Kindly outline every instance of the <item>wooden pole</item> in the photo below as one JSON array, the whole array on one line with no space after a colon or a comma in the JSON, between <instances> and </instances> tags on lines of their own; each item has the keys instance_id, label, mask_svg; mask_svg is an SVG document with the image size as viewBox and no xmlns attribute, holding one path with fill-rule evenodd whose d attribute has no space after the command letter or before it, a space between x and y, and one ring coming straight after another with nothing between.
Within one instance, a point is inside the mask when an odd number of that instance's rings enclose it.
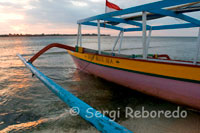
<instances>
[{"instance_id":1,"label":"wooden pole","mask_svg":"<svg viewBox=\"0 0 200 133\"><path fill-rule=\"evenodd\" d=\"M29 68L34 75L50 90L71 108L75 113L72 114L76 114L81 116L81 117L90 123L98 130L101 132L106 133L132 133L131 131L120 125L93 108L89 105L75 96L66 89L63 88L45 75L41 72L35 67L30 63L25 60L22 56L18 54L18 56L26 66L28 68ZM96 115L97 113L98 115L98 116Z\"/></svg>"},{"instance_id":2,"label":"wooden pole","mask_svg":"<svg viewBox=\"0 0 200 133\"><path fill-rule=\"evenodd\" d=\"M115 49L115 48L121 35L122 31L120 31L114 45L112 51L113 54Z\"/></svg>"},{"instance_id":3,"label":"wooden pole","mask_svg":"<svg viewBox=\"0 0 200 133\"><path fill-rule=\"evenodd\" d=\"M78 24L78 28L77 37L77 41L76 46L79 46L79 42L80 32L80 24Z\"/></svg>"},{"instance_id":4,"label":"wooden pole","mask_svg":"<svg viewBox=\"0 0 200 133\"><path fill-rule=\"evenodd\" d=\"M82 33L81 24L79 24L80 28L80 34L79 32L80 39L79 37L80 41L80 47L82 47Z\"/></svg>"},{"instance_id":5,"label":"wooden pole","mask_svg":"<svg viewBox=\"0 0 200 133\"><path fill-rule=\"evenodd\" d=\"M101 54L101 43L100 36L101 38L100 31L100 20L97 20L98 26L98 54Z\"/></svg>"},{"instance_id":6,"label":"wooden pole","mask_svg":"<svg viewBox=\"0 0 200 133\"><path fill-rule=\"evenodd\" d=\"M150 43L151 36L152 30L152 26L149 31L149 34L147 40L146 51L147 57L148 55L148 51Z\"/></svg>"},{"instance_id":7,"label":"wooden pole","mask_svg":"<svg viewBox=\"0 0 200 133\"><path fill-rule=\"evenodd\" d=\"M122 44L124 31L122 31L120 41L119 49L118 50L118 54L120 54Z\"/></svg>"},{"instance_id":8,"label":"wooden pole","mask_svg":"<svg viewBox=\"0 0 200 133\"><path fill-rule=\"evenodd\" d=\"M142 27L143 33L142 31L143 35L142 33L143 37L142 38L143 40L142 39L143 42L143 59L147 59L147 55L146 51L147 53L146 48L146 13L144 10L142 13L143 29Z\"/></svg>"},{"instance_id":9,"label":"wooden pole","mask_svg":"<svg viewBox=\"0 0 200 133\"><path fill-rule=\"evenodd\" d=\"M197 42L197 49L194 59L193 64L195 64L196 66L198 58L198 57L200 50L200 28L199 26L199 30Z\"/></svg>"}]
</instances>

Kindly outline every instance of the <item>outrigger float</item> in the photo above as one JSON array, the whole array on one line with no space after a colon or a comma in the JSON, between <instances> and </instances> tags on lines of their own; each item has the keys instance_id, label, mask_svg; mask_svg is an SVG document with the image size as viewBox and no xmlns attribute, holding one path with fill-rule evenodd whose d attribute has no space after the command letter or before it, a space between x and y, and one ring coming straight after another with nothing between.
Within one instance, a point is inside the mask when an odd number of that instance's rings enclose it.
<instances>
[{"instance_id":1,"label":"outrigger float","mask_svg":"<svg viewBox=\"0 0 200 133\"><path fill-rule=\"evenodd\" d=\"M186 15L185 13L200 11L200 1L196 0L163 0L157 2L129 8L118 11L107 13L83 19L78 21L78 28L77 43L75 47L57 43L51 44L44 48L27 61L22 56L18 55L24 63L41 81L71 107L73 107L77 100L71 100L74 102L67 102L66 98L71 99L71 97L68 97L69 93L64 94L66 90L59 90L53 81L49 79L35 68L32 64L38 57L49 49L55 47L66 49L73 59L79 69L85 72L92 74L110 81L150 95L154 96L173 102L200 110L200 63L198 62L198 58L200 50L200 28L199 31L196 50L193 61L172 60L168 55L148 55L148 49L150 42L150 38L152 30L163 30L176 29L200 27L200 20ZM125 55L120 53L121 51L122 41L124 32L131 32L142 31L143 35L143 52L142 56L132 55ZM82 42L81 29L81 25L97 26L98 36L98 50L84 48ZM101 50L100 27L118 30L119 34L113 47L112 52L106 52ZM156 19L167 16L168 16L180 19L185 21L185 23L177 24L153 26L147 25L147 20ZM106 127L114 126L113 130L130 132L128 130L115 123L107 125ZM102 127L97 124L98 118L94 120L87 120L97 127L98 130L105 131ZM121 23L128 24L133 26L137 26L137 28L125 28L116 26ZM122 16L134 13L142 13L142 15L124 17ZM118 53L115 53L115 47L120 39ZM87 105L83 102L75 105L81 108ZM85 108L81 111L83 112L82 116L84 119ZM149 31L149 34L147 38L147 31ZM108 132L111 128L106 128ZM106 121L109 120L106 116ZM138 22L142 20L142 23Z\"/></svg>"}]
</instances>

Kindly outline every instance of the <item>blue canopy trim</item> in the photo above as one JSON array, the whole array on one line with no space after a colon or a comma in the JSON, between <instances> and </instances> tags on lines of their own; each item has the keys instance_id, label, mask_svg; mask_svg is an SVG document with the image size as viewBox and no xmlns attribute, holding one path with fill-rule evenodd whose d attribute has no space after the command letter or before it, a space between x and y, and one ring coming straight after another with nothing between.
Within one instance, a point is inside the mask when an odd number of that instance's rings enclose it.
<instances>
[{"instance_id":1,"label":"blue canopy trim","mask_svg":"<svg viewBox=\"0 0 200 133\"><path fill-rule=\"evenodd\" d=\"M112 22L117 23L122 23L131 25L136 26L138 26L138 28L125 28L117 26L107 23L101 23L100 26L106 28L123 31L125 32L136 31L142 31L142 23L130 20L125 20L121 18L116 18L116 16L126 15L128 14L142 12L144 11L160 15L164 16L168 16L180 19L186 21L186 23L182 24L175 24L167 25L153 26L147 25L147 30L150 30L152 27L152 30L159 30L174 29L187 28L200 27L200 20L194 18L189 16L182 13L177 13L174 11L163 9L164 8L180 5L195 2L199 2L199 0L164 0L156 2L133 7L122 10L108 13L102 14L84 19L79 20L77 23L80 24L84 25L97 26L97 23L91 21L99 20Z\"/></svg>"}]
</instances>

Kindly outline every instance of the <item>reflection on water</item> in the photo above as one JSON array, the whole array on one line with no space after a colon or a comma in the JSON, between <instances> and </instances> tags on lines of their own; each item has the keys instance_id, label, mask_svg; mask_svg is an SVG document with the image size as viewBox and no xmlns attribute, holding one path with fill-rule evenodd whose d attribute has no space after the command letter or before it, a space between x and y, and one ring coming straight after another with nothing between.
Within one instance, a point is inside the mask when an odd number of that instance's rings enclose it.
<instances>
[{"instance_id":1,"label":"reflection on water","mask_svg":"<svg viewBox=\"0 0 200 133\"><path fill-rule=\"evenodd\" d=\"M18 124L9 126L1 131L2 132L8 132L13 131L11 132L16 131L14 132L26 131L30 128L33 128L39 125L40 124L45 122L49 120L45 119L41 119L41 120L30 122Z\"/></svg>"},{"instance_id":2,"label":"reflection on water","mask_svg":"<svg viewBox=\"0 0 200 133\"><path fill-rule=\"evenodd\" d=\"M75 41L75 37L37 37L33 38L29 37L22 37L20 38L0 38L0 92L0 132L53 132L97 132L95 128L78 116L71 116L68 111L69 107L48 90L36 77L32 78L30 71L26 69L22 62L17 58L16 54L18 53L22 54L27 59L47 44L55 42L67 44L73 44ZM86 74L77 70L70 56L66 52L65 50L56 49L52 49L42 56L34 64L37 68L64 88L68 89L72 93L93 107L101 111L106 110L116 110L120 109L121 115L115 120L134 132L141 133L145 132L152 133L158 132L163 133L167 132L174 133L200 133L200 115L198 111L187 109L188 115L187 119L174 119L160 118L155 119L145 118L147 119L126 118L124 112L126 107L130 107L136 110L140 110L143 106L148 110L176 110L178 105L174 104L152 97L145 95L129 89L106 81L91 75ZM191 59L194 51L196 38L152 38L152 42L150 50L151 53L158 53L158 51L170 54L171 57L177 59ZM141 47L140 40L142 38L132 38L128 37L124 39L123 53L140 53L142 49L127 49ZM111 48L114 41L115 37L103 37L102 41L103 45L103 49L107 50ZM83 40L85 46L90 47L97 48L95 37L85 37ZM186 110L185 106L180 109ZM181 48L178 43L178 42L181 42ZM136 42L133 46L132 42ZM171 44L173 47L170 49ZM185 49L190 49L186 51Z\"/></svg>"}]
</instances>

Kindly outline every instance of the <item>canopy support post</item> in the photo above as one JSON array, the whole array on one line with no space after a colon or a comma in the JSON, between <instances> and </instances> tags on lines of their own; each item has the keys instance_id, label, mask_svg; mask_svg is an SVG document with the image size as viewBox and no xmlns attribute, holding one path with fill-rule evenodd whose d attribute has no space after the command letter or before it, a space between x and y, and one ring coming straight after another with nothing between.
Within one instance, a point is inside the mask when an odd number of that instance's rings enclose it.
<instances>
[{"instance_id":1,"label":"canopy support post","mask_svg":"<svg viewBox=\"0 0 200 133\"><path fill-rule=\"evenodd\" d=\"M121 35L122 31L120 31L114 45L112 51L113 54L115 49L115 48Z\"/></svg>"},{"instance_id":2,"label":"canopy support post","mask_svg":"<svg viewBox=\"0 0 200 133\"><path fill-rule=\"evenodd\" d=\"M76 46L79 46L79 41L80 37L79 39L80 35L80 30L81 26L82 25L78 24L78 30L77 37L77 41Z\"/></svg>"},{"instance_id":3,"label":"canopy support post","mask_svg":"<svg viewBox=\"0 0 200 133\"><path fill-rule=\"evenodd\" d=\"M118 51L118 54L120 54L122 44L124 31L122 31L121 34L120 43Z\"/></svg>"},{"instance_id":4,"label":"canopy support post","mask_svg":"<svg viewBox=\"0 0 200 133\"><path fill-rule=\"evenodd\" d=\"M81 37L79 37L80 41L80 47L82 47L82 31L81 24L79 24L80 30L79 36Z\"/></svg>"},{"instance_id":5,"label":"canopy support post","mask_svg":"<svg viewBox=\"0 0 200 133\"><path fill-rule=\"evenodd\" d=\"M101 37L100 32L100 20L97 20L98 26L98 54L101 54L101 43L100 40L101 42L100 37Z\"/></svg>"},{"instance_id":6,"label":"canopy support post","mask_svg":"<svg viewBox=\"0 0 200 133\"><path fill-rule=\"evenodd\" d=\"M142 19L143 23L142 32L143 38L142 36L143 42L143 59L147 59L147 49L146 36L146 13L144 10L142 13Z\"/></svg>"},{"instance_id":7,"label":"canopy support post","mask_svg":"<svg viewBox=\"0 0 200 133\"><path fill-rule=\"evenodd\" d=\"M149 31L149 34L147 40L147 42L146 51L148 57L148 51L150 43L151 36L152 30L152 26Z\"/></svg>"},{"instance_id":8,"label":"canopy support post","mask_svg":"<svg viewBox=\"0 0 200 133\"><path fill-rule=\"evenodd\" d=\"M199 30L197 42L197 49L194 59L193 64L196 65L197 63L198 57L200 50L200 28L199 26Z\"/></svg>"}]
</instances>

